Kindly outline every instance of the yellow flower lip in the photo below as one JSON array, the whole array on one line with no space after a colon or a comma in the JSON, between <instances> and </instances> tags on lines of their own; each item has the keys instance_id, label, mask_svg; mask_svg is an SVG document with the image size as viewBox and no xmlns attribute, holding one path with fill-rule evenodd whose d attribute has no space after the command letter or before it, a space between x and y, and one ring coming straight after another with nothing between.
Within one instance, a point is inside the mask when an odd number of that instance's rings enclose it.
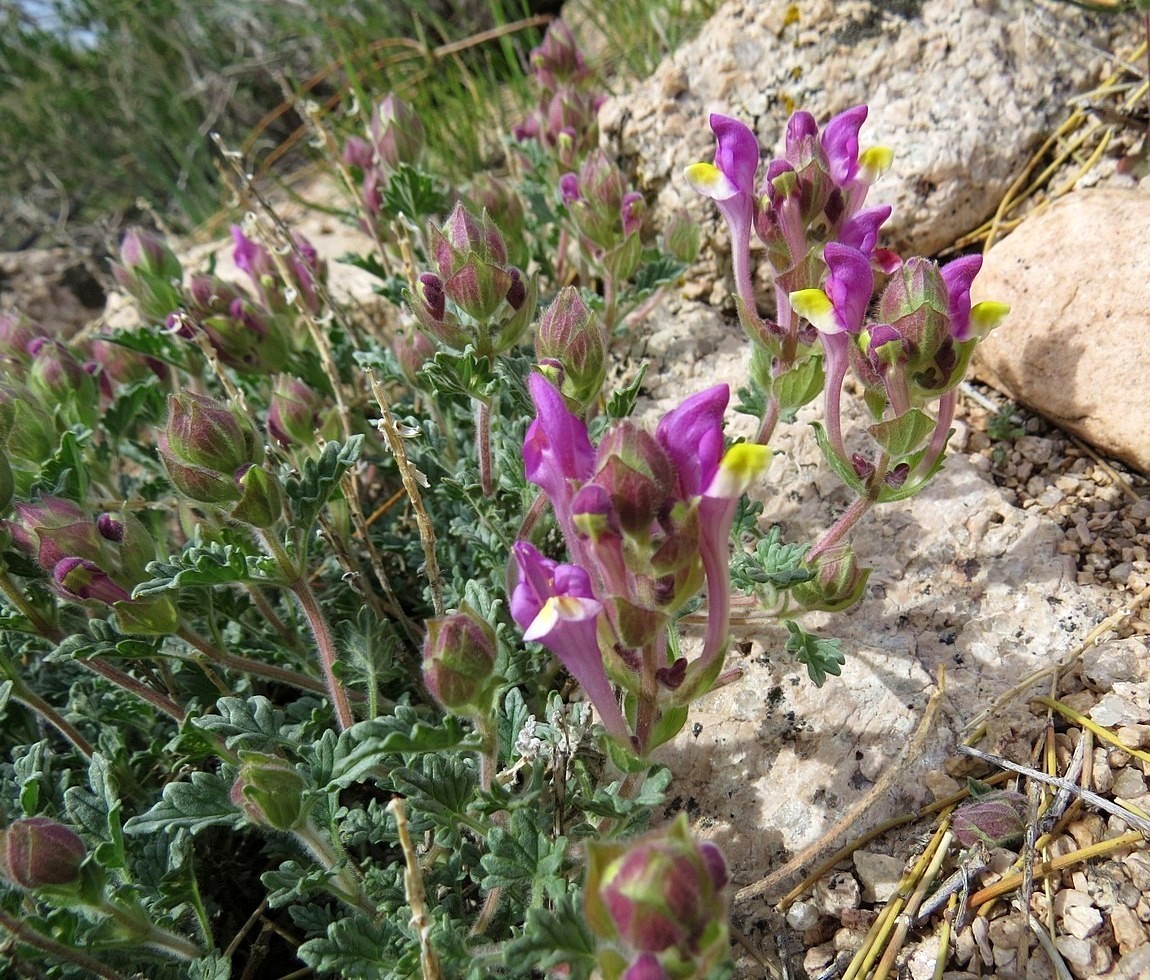
<instances>
[{"instance_id":1,"label":"yellow flower lip","mask_svg":"<svg viewBox=\"0 0 1150 980\"><path fill-rule=\"evenodd\" d=\"M823 290L815 288L808 288L789 293L789 301L793 310L811 323L822 333L835 334L843 332L836 319L832 302Z\"/></svg>"},{"instance_id":2,"label":"yellow flower lip","mask_svg":"<svg viewBox=\"0 0 1150 980\"><path fill-rule=\"evenodd\" d=\"M751 484L763 474L769 466L771 453L768 447L760 444L743 442L731 446L724 455L705 495L712 498L733 499L738 497L749 488Z\"/></svg>"},{"instance_id":3,"label":"yellow flower lip","mask_svg":"<svg viewBox=\"0 0 1150 980\"><path fill-rule=\"evenodd\" d=\"M709 163L701 162L690 165L684 169L685 178L695 191L717 201L727 200L739 194L739 189L720 169Z\"/></svg>"}]
</instances>

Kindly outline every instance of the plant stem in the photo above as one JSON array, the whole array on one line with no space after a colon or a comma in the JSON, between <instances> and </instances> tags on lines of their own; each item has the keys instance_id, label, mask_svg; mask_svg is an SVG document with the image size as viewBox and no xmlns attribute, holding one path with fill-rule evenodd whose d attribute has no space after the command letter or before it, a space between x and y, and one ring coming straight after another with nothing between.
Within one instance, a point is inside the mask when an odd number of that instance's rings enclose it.
<instances>
[{"instance_id":1,"label":"plant stem","mask_svg":"<svg viewBox=\"0 0 1150 980\"><path fill-rule=\"evenodd\" d=\"M330 625L321 609L317 598L306 577L302 576L290 586L314 633L328 695L331 699L340 729L345 730L355 722L347 692L334 670L338 659L338 653Z\"/></svg>"},{"instance_id":2,"label":"plant stem","mask_svg":"<svg viewBox=\"0 0 1150 980\"><path fill-rule=\"evenodd\" d=\"M63 639L64 635L62 631L43 617L41 613L31 604L12 580L5 569L0 569L0 589L20 614L27 619L41 636L54 642L58 643Z\"/></svg>"},{"instance_id":3,"label":"plant stem","mask_svg":"<svg viewBox=\"0 0 1150 980\"><path fill-rule=\"evenodd\" d=\"M178 724L183 722L187 713L178 704L165 694L151 687L128 674L97 658L75 661L114 684L132 693L175 720Z\"/></svg>"},{"instance_id":4,"label":"plant stem","mask_svg":"<svg viewBox=\"0 0 1150 980\"><path fill-rule=\"evenodd\" d=\"M780 416L780 405L777 397L772 393L769 400L754 441L761 445L768 443Z\"/></svg>"},{"instance_id":5,"label":"plant stem","mask_svg":"<svg viewBox=\"0 0 1150 980\"><path fill-rule=\"evenodd\" d=\"M846 534L873 505L874 501L869 496L861 496L856 499L810 550L804 560L809 563L821 554L838 543Z\"/></svg>"},{"instance_id":6,"label":"plant stem","mask_svg":"<svg viewBox=\"0 0 1150 980\"><path fill-rule=\"evenodd\" d=\"M657 691L657 679L656 674L659 664L659 660L655 643L647 643L642 649L642 663L641 686L637 701L635 735L638 744L637 751L640 756L645 756L655 718Z\"/></svg>"},{"instance_id":7,"label":"plant stem","mask_svg":"<svg viewBox=\"0 0 1150 980\"><path fill-rule=\"evenodd\" d=\"M72 963L88 971L93 975L104 980L127 980L123 975L106 966L99 961L79 951L51 939L0 909L0 927L8 931L15 941L27 945L47 953L64 961Z\"/></svg>"},{"instance_id":8,"label":"plant stem","mask_svg":"<svg viewBox=\"0 0 1150 980\"><path fill-rule=\"evenodd\" d=\"M363 890L362 884L348 864L336 873L335 869L343 859L310 821L292 832L299 842L325 870L333 874L329 886L332 893L351 906L363 912L373 919L378 915L378 910Z\"/></svg>"},{"instance_id":9,"label":"plant stem","mask_svg":"<svg viewBox=\"0 0 1150 980\"><path fill-rule=\"evenodd\" d=\"M147 914L142 907L134 903L131 907L126 907L106 898L100 903L92 906L95 910L108 916L123 927L134 944L145 945L169 954L178 959L185 961L192 961L204 955L203 950L187 939L157 926L147 918Z\"/></svg>"},{"instance_id":10,"label":"plant stem","mask_svg":"<svg viewBox=\"0 0 1150 980\"><path fill-rule=\"evenodd\" d=\"M301 610L308 621L314 635L325 685L325 690L332 703L340 730L348 729L355 721L347 692L335 672L338 653L330 625L308 580L305 570L298 567L288 556L272 531L261 530L261 537L288 580L285 585L294 595Z\"/></svg>"},{"instance_id":11,"label":"plant stem","mask_svg":"<svg viewBox=\"0 0 1150 980\"><path fill-rule=\"evenodd\" d=\"M476 445L477 451L481 490L486 497L490 497L493 492L493 483L491 449L491 407L489 402L484 399L474 398L473 402L475 414Z\"/></svg>"},{"instance_id":12,"label":"plant stem","mask_svg":"<svg viewBox=\"0 0 1150 980\"><path fill-rule=\"evenodd\" d=\"M181 625L175 634L214 663L224 668L252 674L273 681L316 693L327 694L327 689L322 682L299 672L260 661L240 655L230 654L211 645L208 641L194 633L185 626Z\"/></svg>"},{"instance_id":13,"label":"plant stem","mask_svg":"<svg viewBox=\"0 0 1150 980\"><path fill-rule=\"evenodd\" d=\"M22 680L13 677L12 695L14 699L39 715L49 724L56 728L79 751L87 758L91 758L94 750L91 744L58 712L46 701L26 686Z\"/></svg>"}]
</instances>

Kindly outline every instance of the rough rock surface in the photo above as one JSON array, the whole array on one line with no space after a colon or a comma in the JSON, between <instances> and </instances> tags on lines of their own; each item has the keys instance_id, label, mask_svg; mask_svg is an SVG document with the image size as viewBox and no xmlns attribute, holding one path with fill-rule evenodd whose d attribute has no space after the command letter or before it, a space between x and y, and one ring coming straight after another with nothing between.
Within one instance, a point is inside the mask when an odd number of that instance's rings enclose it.
<instances>
[{"instance_id":1,"label":"rough rock surface","mask_svg":"<svg viewBox=\"0 0 1150 980\"><path fill-rule=\"evenodd\" d=\"M863 144L885 144L895 151L894 169L874 188L873 201L895 206L888 229L892 248L931 255L992 214L1024 162L1064 115L1066 98L1087 86L1097 75L1099 58L1087 45L1104 45L1115 21L1095 19L1063 3L1051 9L1027 0L903 0L897 3L765 0L759 4L733 1L721 7L696 37L668 58L645 84L605 104L600 117L607 146L631 164L641 188L654 198L655 221L684 205L725 240L709 202L701 202L680 177L685 165L713 158L714 142L707 124L708 114L716 111L744 119L772 155L779 147L787 118L794 107L806 109L821 119L863 101L871 106Z\"/></svg>"},{"instance_id":2,"label":"rough rock surface","mask_svg":"<svg viewBox=\"0 0 1150 980\"><path fill-rule=\"evenodd\" d=\"M1150 283L1146 256L1150 254L1150 193L1131 189L1079 190L1056 201L1046 210L1027 217L1014 232L991 249L975 286L975 298L993 298L1010 303L1013 313L978 349L977 370L982 378L1108 454L1150 473L1150 400L1146 397L1150 368Z\"/></svg>"}]
</instances>

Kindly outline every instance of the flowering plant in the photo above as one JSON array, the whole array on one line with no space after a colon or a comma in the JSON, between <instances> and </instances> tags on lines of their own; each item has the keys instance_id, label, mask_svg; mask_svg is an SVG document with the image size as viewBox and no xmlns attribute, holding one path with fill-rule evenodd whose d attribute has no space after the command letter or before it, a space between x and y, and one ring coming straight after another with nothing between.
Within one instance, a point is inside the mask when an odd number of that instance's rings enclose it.
<instances>
[{"instance_id":1,"label":"flowering plant","mask_svg":"<svg viewBox=\"0 0 1150 980\"><path fill-rule=\"evenodd\" d=\"M358 265L376 275L389 315L365 317L330 294L327 265L306 240L253 214L229 242L242 282L188 270L155 235L128 231L112 275L138 305L141 327L103 335L91 346L15 316L0 317L0 730L6 756L0 775L0 927L29 974L227 978L275 967L330 976L720 978L729 967L728 870L718 847L662 813L670 775L656 751L682 732L698 699L740 677L728 664L733 604L760 604L787 624L766 640L796 654L817 684L840 671L844 652L797 622L805 610L841 610L857 602L868 579L849 540L870 508L916 493L942 465L958 385L975 346L1006 309L969 299L980 259L900 259L879 245L889 208L867 208L867 189L892 162L887 150L860 150L861 105L820 126L805 112L791 117L782 156L761 168L758 138L738 119L714 114L715 161L691 166L685 179L715 202L730 229L736 308L754 354L737 410L757 415L753 439L730 437L726 383L691 392L656 418L637 411L644 369L620 385L614 355L698 251L698 227L670 215L659 240L644 225L647 201L597 140L595 113L603 96L570 31L558 21L530 57L539 100L508 140L507 172L448 189L425 158L427 120L392 94L373 104L337 162L356 198L354 219L378 244ZM822 393L824 417L815 437L855 501L813 544L787 544L761 527L754 495L768 474L773 430ZM863 434L842 426L845 377L854 372L872 417ZM749 253L752 234L761 238L775 287L773 312L761 310Z\"/></svg>"}]
</instances>

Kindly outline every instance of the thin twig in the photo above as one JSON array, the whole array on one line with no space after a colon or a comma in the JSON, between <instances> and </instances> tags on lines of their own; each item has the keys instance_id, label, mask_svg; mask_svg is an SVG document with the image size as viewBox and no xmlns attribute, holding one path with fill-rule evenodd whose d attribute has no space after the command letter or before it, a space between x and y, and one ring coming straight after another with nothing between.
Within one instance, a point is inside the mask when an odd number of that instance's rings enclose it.
<instances>
[{"instance_id":1,"label":"thin twig","mask_svg":"<svg viewBox=\"0 0 1150 980\"><path fill-rule=\"evenodd\" d=\"M1079 786L1075 783L1062 777L1054 777L1035 769L1015 763L1007 759L964 745L959 747L959 752L981 760L995 766L1015 772L1042 783L1064 789L1090 804L1122 820L1150 839L1150 819L1137 814Z\"/></svg>"},{"instance_id":2,"label":"thin twig","mask_svg":"<svg viewBox=\"0 0 1150 980\"><path fill-rule=\"evenodd\" d=\"M366 367L365 372L381 413L378 425L396 461L404 487L413 506L425 558L425 571L430 588L432 601L436 616L442 617L445 613L442 592L442 581L435 550L435 532L423 503L420 487L420 474L408 459L405 445L396 425L387 396L372 369ZM426 486L426 477L422 481Z\"/></svg>"},{"instance_id":3,"label":"thin twig","mask_svg":"<svg viewBox=\"0 0 1150 980\"><path fill-rule=\"evenodd\" d=\"M421 870L409 834L403 797L392 798L386 809L396 819L397 832L406 863L404 878L405 895L412 913L410 923L418 937L420 948L420 960L423 980L439 980L442 976L437 956L430 942L431 923L427 915L424 885Z\"/></svg>"}]
</instances>

